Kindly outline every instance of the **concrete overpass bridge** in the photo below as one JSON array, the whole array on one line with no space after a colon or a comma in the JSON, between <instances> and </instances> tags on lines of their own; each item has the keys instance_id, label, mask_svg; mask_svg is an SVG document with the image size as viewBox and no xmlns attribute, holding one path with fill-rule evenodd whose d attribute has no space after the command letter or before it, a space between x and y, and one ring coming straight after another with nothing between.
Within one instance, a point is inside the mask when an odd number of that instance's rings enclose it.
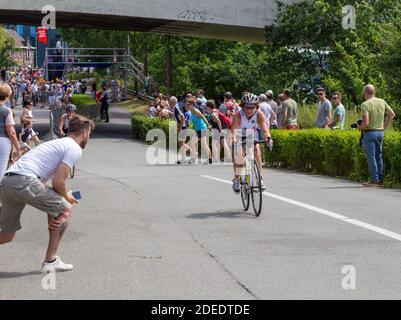
<instances>
[{"instance_id":1,"label":"concrete overpass bridge","mask_svg":"<svg viewBox=\"0 0 401 320\"><path fill-rule=\"evenodd\" d=\"M56 27L86 28L86 27L102 29L125 30L160 33L217 39L233 40L263 43L265 26L272 24L276 11L276 5L273 0L137 0L120 0L116 1L102 0L0 0L0 23L15 24L25 24L40 25L43 17L42 8L47 5L52 5L56 10ZM281 0L286 3L295 1L293 0Z\"/></svg>"}]
</instances>

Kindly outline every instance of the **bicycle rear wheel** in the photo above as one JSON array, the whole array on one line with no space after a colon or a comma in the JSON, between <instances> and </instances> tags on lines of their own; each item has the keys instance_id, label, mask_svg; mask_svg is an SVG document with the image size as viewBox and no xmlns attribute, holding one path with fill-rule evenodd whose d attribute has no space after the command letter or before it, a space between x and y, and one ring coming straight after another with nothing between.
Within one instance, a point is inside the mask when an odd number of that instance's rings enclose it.
<instances>
[{"instance_id":1,"label":"bicycle rear wheel","mask_svg":"<svg viewBox=\"0 0 401 320\"><path fill-rule=\"evenodd\" d=\"M250 206L250 199L249 180L249 176L248 179L243 179L241 182L241 188L240 186L241 192L241 197L245 212L246 211L248 211ZM242 180L242 177L241 178ZM247 180L249 181L246 181Z\"/></svg>"},{"instance_id":2,"label":"bicycle rear wheel","mask_svg":"<svg viewBox=\"0 0 401 320\"><path fill-rule=\"evenodd\" d=\"M258 166L256 160L253 161L252 180L251 192L252 198L252 203L254 211L255 216L257 217L261 214L262 206L262 199L263 195L261 183L261 178Z\"/></svg>"}]
</instances>

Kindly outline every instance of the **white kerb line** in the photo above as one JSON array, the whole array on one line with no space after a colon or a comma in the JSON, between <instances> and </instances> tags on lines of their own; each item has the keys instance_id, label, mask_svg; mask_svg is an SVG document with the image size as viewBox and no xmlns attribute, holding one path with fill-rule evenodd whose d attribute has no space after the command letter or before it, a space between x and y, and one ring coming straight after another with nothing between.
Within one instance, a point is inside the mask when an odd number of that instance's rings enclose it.
<instances>
[{"instance_id":1,"label":"white kerb line","mask_svg":"<svg viewBox=\"0 0 401 320\"><path fill-rule=\"evenodd\" d=\"M401 234L396 233L380 227L375 226L365 222L358 220L327 210L323 209L304 203L281 196L273 194L269 192L263 192L263 195L267 196L271 198L304 208L308 210L316 212L347 223L352 224L388 237L396 240L401 241ZM223 179L217 178L207 175L202 175L203 178L209 179L228 184L232 184L232 182Z\"/></svg>"}]
</instances>

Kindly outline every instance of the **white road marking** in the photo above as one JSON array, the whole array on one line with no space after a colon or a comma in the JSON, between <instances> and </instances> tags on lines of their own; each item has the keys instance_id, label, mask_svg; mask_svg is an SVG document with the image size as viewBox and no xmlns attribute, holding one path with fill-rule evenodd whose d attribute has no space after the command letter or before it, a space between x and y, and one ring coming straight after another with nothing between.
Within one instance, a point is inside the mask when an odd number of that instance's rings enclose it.
<instances>
[{"instance_id":1,"label":"white road marking","mask_svg":"<svg viewBox=\"0 0 401 320\"><path fill-rule=\"evenodd\" d=\"M298 201L294 200L281 196L268 192L263 192L263 195L267 196L274 199L281 201L319 213L341 221L358 226L396 240L401 241L401 234L396 233L380 227L355 219L346 216L327 210L320 208ZM202 175L203 178L209 179L228 184L232 184L232 182L227 180L222 179L213 177L208 175Z\"/></svg>"}]
</instances>

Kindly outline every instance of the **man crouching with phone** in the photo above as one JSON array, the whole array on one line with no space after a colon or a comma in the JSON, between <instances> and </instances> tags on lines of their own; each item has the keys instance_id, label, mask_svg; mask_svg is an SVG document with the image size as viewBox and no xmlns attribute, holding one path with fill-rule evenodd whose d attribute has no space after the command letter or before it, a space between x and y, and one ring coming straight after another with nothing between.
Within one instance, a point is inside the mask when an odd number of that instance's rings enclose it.
<instances>
[{"instance_id":1,"label":"man crouching with phone","mask_svg":"<svg viewBox=\"0 0 401 320\"><path fill-rule=\"evenodd\" d=\"M0 183L0 192L3 202L0 211L0 245L11 242L14 238L17 231L21 229L20 216L27 204L48 214L49 242L45 260L41 268L42 273L68 271L73 269L72 265L63 263L57 253L62 238L69 224L72 214L72 205L78 203L66 186L66 181L72 168L82 156L82 151L88 142L93 126L93 122L81 116L76 115L70 120L68 137L51 141L41 144L23 156L9 168ZM52 178L52 188L44 184Z\"/></svg>"}]
</instances>

